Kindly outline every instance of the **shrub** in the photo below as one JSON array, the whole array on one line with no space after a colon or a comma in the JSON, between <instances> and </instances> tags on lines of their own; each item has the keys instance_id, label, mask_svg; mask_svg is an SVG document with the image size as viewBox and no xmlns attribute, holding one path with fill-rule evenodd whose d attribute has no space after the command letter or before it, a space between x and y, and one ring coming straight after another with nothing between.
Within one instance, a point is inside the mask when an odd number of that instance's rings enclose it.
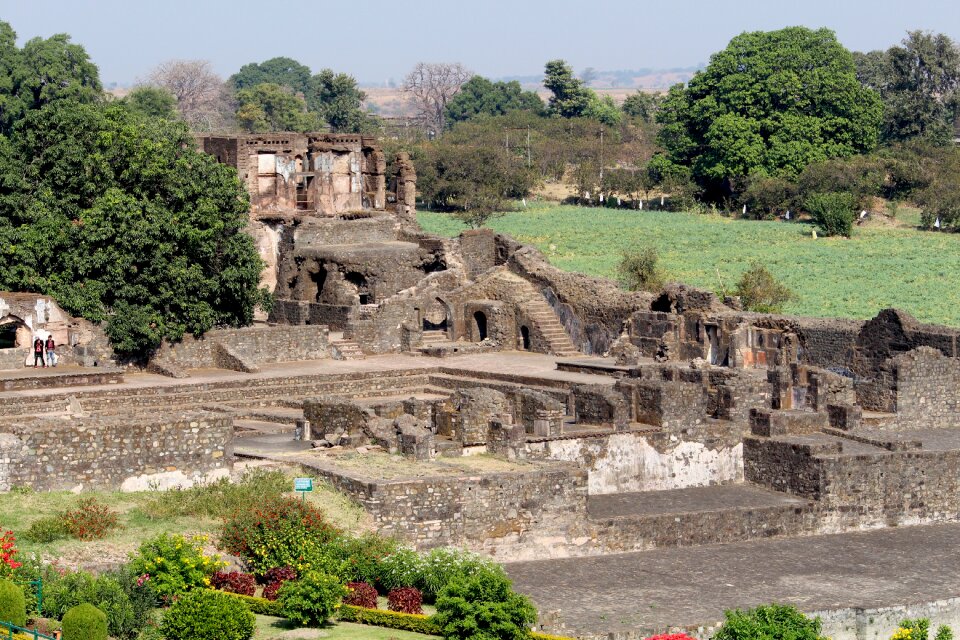
<instances>
[{"instance_id":1,"label":"shrub","mask_svg":"<svg viewBox=\"0 0 960 640\"><path fill-rule=\"evenodd\" d=\"M905 619L899 623L899 626L892 636L890 640L927 640L929 635L929 619L925 618L919 618L915 619ZM935 635L935 640L952 640L953 636L951 628L946 625L939 626Z\"/></svg>"},{"instance_id":2,"label":"shrub","mask_svg":"<svg viewBox=\"0 0 960 640\"><path fill-rule=\"evenodd\" d=\"M852 196L848 193L840 192L813 194L805 200L805 207L825 236L851 236L853 223L856 215Z\"/></svg>"},{"instance_id":3,"label":"shrub","mask_svg":"<svg viewBox=\"0 0 960 640\"><path fill-rule=\"evenodd\" d=\"M447 585L439 594L436 605L437 612L433 619L442 632L445 639L484 640L490 638L523 638L527 636L529 627L536 619L536 611L527 597L513 592L510 581L505 577L491 573L481 573L471 577L459 579Z\"/></svg>"},{"instance_id":4,"label":"shrub","mask_svg":"<svg viewBox=\"0 0 960 640\"><path fill-rule=\"evenodd\" d=\"M24 593L22 589L11 581L4 579L0 579L0 621L8 622L21 627L25 626L26 622L26 603Z\"/></svg>"},{"instance_id":5,"label":"shrub","mask_svg":"<svg viewBox=\"0 0 960 640\"><path fill-rule=\"evenodd\" d=\"M233 598L242 603L246 606L248 610L255 614L276 617L282 617L283 613L280 603L260 597L248 596L226 592L219 592L224 595Z\"/></svg>"},{"instance_id":6,"label":"shrub","mask_svg":"<svg viewBox=\"0 0 960 640\"><path fill-rule=\"evenodd\" d=\"M66 511L63 515L64 527L71 536L80 540L95 540L104 538L111 531L119 527L118 515L107 506L99 502L94 497L87 497L80 500L76 509Z\"/></svg>"},{"instance_id":7,"label":"shrub","mask_svg":"<svg viewBox=\"0 0 960 640\"><path fill-rule=\"evenodd\" d=\"M283 583L288 581L297 579L297 572L291 567L282 567L268 570L263 576L263 581L266 585L262 594L265 599L272 600L276 600L278 592Z\"/></svg>"},{"instance_id":8,"label":"shrub","mask_svg":"<svg viewBox=\"0 0 960 640\"><path fill-rule=\"evenodd\" d=\"M409 631L429 635L441 635L441 631L430 617L422 615L406 614L390 611L362 608L349 605L342 605L338 611L338 620L348 622L373 625L386 628Z\"/></svg>"},{"instance_id":9,"label":"shrub","mask_svg":"<svg viewBox=\"0 0 960 640\"><path fill-rule=\"evenodd\" d=\"M0 535L0 578L10 578L16 570L23 565L14 559L19 552L16 546L16 538L12 531L3 531Z\"/></svg>"},{"instance_id":10,"label":"shrub","mask_svg":"<svg viewBox=\"0 0 960 640\"><path fill-rule=\"evenodd\" d=\"M385 592L401 587L414 586L423 589L426 564L424 557L419 553L409 548L402 548L382 559L378 564L375 580L375 584Z\"/></svg>"},{"instance_id":11,"label":"shrub","mask_svg":"<svg viewBox=\"0 0 960 640\"><path fill-rule=\"evenodd\" d=\"M60 619L70 610L84 603L92 604L105 614L110 635L117 638L135 638L140 627L149 616L149 612L156 599L151 598L135 607L126 589L116 575L106 574L96 577L86 572L80 571L73 573L68 573L57 579L47 583L44 588L43 613L49 617Z\"/></svg>"},{"instance_id":12,"label":"shrub","mask_svg":"<svg viewBox=\"0 0 960 640\"><path fill-rule=\"evenodd\" d=\"M337 577L317 572L308 572L295 581L287 581L280 588L278 596L285 617L303 626L322 624L332 616L347 591Z\"/></svg>"},{"instance_id":13,"label":"shrub","mask_svg":"<svg viewBox=\"0 0 960 640\"><path fill-rule=\"evenodd\" d=\"M737 610L725 612L725 622L714 635L712 640L820 640L821 623L819 618L810 619L793 606L771 604L746 611Z\"/></svg>"},{"instance_id":14,"label":"shrub","mask_svg":"<svg viewBox=\"0 0 960 640\"><path fill-rule=\"evenodd\" d=\"M756 312L765 313L779 313L782 309L784 304L793 298L793 294L791 290L780 282L760 263L753 263L750 267L741 277L736 286L736 294L740 297L745 309Z\"/></svg>"},{"instance_id":15,"label":"shrub","mask_svg":"<svg viewBox=\"0 0 960 640\"><path fill-rule=\"evenodd\" d=\"M251 574L236 572L221 572L217 571L211 577L211 586L220 590L250 596L254 595L256 588L255 577Z\"/></svg>"},{"instance_id":16,"label":"shrub","mask_svg":"<svg viewBox=\"0 0 960 640\"><path fill-rule=\"evenodd\" d=\"M172 535L164 533L142 544L130 565L131 570L137 574L149 576L148 584L153 592L164 601L168 601L175 596L195 588L208 586L210 581L209 576L224 565L219 559L207 556L203 552L201 545L208 539L204 536L198 536L189 540L180 535Z\"/></svg>"},{"instance_id":17,"label":"shrub","mask_svg":"<svg viewBox=\"0 0 960 640\"><path fill-rule=\"evenodd\" d=\"M375 533L369 533L356 537L341 537L338 543L333 543L341 557L339 577L346 581L360 581L376 582L380 569L380 563L387 557L397 552L400 548L399 542L392 538L384 537Z\"/></svg>"},{"instance_id":18,"label":"shrub","mask_svg":"<svg viewBox=\"0 0 960 640\"><path fill-rule=\"evenodd\" d=\"M348 593L343 600L344 604L366 608L376 609L378 605L378 594L375 588L367 582L351 582L346 585Z\"/></svg>"},{"instance_id":19,"label":"shrub","mask_svg":"<svg viewBox=\"0 0 960 640\"><path fill-rule=\"evenodd\" d=\"M43 517L33 522L28 529L23 535L24 538L35 543L47 543L67 538L70 534L63 519L58 516L52 516L48 517Z\"/></svg>"},{"instance_id":20,"label":"shrub","mask_svg":"<svg viewBox=\"0 0 960 640\"><path fill-rule=\"evenodd\" d=\"M784 178L761 176L750 176L747 181L741 200L747 207L746 217L753 219L772 219L792 208L797 195L797 186Z\"/></svg>"},{"instance_id":21,"label":"shrub","mask_svg":"<svg viewBox=\"0 0 960 640\"><path fill-rule=\"evenodd\" d=\"M665 277L659 266L659 257L656 248L650 245L646 245L633 249L624 252L618 267L619 278L623 286L629 291L638 291L659 292L663 287Z\"/></svg>"},{"instance_id":22,"label":"shrub","mask_svg":"<svg viewBox=\"0 0 960 640\"><path fill-rule=\"evenodd\" d=\"M256 574L262 574L271 568L289 566L297 570L329 570L333 573L339 573L336 549L328 544L340 538L340 531L327 522L321 510L303 501L286 497L258 501L259 506L239 510L224 521L220 543L222 549L241 558L246 568Z\"/></svg>"},{"instance_id":23,"label":"shrub","mask_svg":"<svg viewBox=\"0 0 960 640\"><path fill-rule=\"evenodd\" d=\"M415 614L422 614L422 596L420 591L412 586L391 590L388 595L388 606L389 610L402 613Z\"/></svg>"},{"instance_id":24,"label":"shrub","mask_svg":"<svg viewBox=\"0 0 960 640\"><path fill-rule=\"evenodd\" d=\"M255 629L255 616L242 601L225 594L205 589L197 589L178 598L172 605L164 617L161 627L165 640L248 640L253 637Z\"/></svg>"},{"instance_id":25,"label":"shrub","mask_svg":"<svg viewBox=\"0 0 960 640\"><path fill-rule=\"evenodd\" d=\"M424 558L423 579L421 590L425 599L429 602L434 601L443 588L453 581L476 576L480 576L486 579L507 579L506 574L502 567L493 561L471 552L456 549L442 548L432 549Z\"/></svg>"},{"instance_id":26,"label":"shrub","mask_svg":"<svg viewBox=\"0 0 960 640\"><path fill-rule=\"evenodd\" d=\"M92 604L84 603L70 609L64 616L62 622L62 633L63 640L107 640L107 615Z\"/></svg>"},{"instance_id":27,"label":"shrub","mask_svg":"<svg viewBox=\"0 0 960 640\"><path fill-rule=\"evenodd\" d=\"M121 630L111 631L111 634L119 638L143 640L139 637L139 630L149 627L156 627L154 619L154 610L159 604L159 600L149 585L149 577L136 574L126 566L118 570L101 575L101 579L105 577L112 578L120 585L127 597L132 613L131 627ZM112 623L108 610L108 630Z\"/></svg>"},{"instance_id":28,"label":"shrub","mask_svg":"<svg viewBox=\"0 0 960 640\"><path fill-rule=\"evenodd\" d=\"M673 633L671 634L660 634L648 637L644 640L696 640L688 635L684 633Z\"/></svg>"}]
</instances>

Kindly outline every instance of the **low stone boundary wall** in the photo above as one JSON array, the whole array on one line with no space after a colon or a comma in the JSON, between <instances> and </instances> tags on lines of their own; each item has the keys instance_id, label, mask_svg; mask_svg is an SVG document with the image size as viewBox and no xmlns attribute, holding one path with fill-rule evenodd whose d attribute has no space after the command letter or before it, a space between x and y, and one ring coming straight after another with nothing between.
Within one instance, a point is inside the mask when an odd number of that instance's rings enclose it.
<instances>
[{"instance_id":1,"label":"low stone boundary wall","mask_svg":"<svg viewBox=\"0 0 960 640\"><path fill-rule=\"evenodd\" d=\"M0 491L22 485L37 490L109 489L145 490L153 486L164 488L182 485L228 473L232 465L233 424L229 416L199 411L175 414L163 417L155 415L100 416L83 418L40 418L2 427L6 432L0 434Z\"/></svg>"},{"instance_id":2,"label":"low stone boundary wall","mask_svg":"<svg viewBox=\"0 0 960 640\"><path fill-rule=\"evenodd\" d=\"M124 379L123 371L118 369L101 369L90 372L77 373L76 372L46 375L24 375L0 379L0 392L34 389L70 387L121 383Z\"/></svg>"}]
</instances>

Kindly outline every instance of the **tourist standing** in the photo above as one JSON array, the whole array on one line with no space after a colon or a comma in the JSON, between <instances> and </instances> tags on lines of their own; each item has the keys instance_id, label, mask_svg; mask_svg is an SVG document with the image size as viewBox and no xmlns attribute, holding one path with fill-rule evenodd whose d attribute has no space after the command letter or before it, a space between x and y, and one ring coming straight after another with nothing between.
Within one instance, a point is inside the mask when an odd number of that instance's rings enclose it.
<instances>
[{"instance_id":1,"label":"tourist standing","mask_svg":"<svg viewBox=\"0 0 960 640\"><path fill-rule=\"evenodd\" d=\"M34 368L37 368L38 361L46 369L46 363L44 359L44 343L38 335L35 340L33 344L34 350Z\"/></svg>"},{"instance_id":2,"label":"tourist standing","mask_svg":"<svg viewBox=\"0 0 960 640\"><path fill-rule=\"evenodd\" d=\"M51 333L48 337L45 344L47 363L52 367L56 366L55 342Z\"/></svg>"}]
</instances>

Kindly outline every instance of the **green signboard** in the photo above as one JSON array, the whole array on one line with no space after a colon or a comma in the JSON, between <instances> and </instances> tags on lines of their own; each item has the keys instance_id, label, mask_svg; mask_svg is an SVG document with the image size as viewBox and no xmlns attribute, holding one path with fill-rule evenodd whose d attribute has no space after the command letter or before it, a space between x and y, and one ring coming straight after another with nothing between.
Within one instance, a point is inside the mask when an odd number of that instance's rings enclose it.
<instances>
[{"instance_id":1,"label":"green signboard","mask_svg":"<svg viewBox=\"0 0 960 640\"><path fill-rule=\"evenodd\" d=\"M294 478L294 490L298 492L313 492L313 478Z\"/></svg>"}]
</instances>

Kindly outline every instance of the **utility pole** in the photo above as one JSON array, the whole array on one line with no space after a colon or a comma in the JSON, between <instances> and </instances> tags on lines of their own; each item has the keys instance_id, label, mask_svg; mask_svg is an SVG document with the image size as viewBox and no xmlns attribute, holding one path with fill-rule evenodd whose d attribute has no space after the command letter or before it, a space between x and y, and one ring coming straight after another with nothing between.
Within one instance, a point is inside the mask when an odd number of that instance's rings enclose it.
<instances>
[{"instance_id":1,"label":"utility pole","mask_svg":"<svg viewBox=\"0 0 960 640\"><path fill-rule=\"evenodd\" d=\"M604 151L603 146L604 134L604 130L601 125L600 134L600 163L599 178L602 185L604 166Z\"/></svg>"},{"instance_id":2,"label":"utility pole","mask_svg":"<svg viewBox=\"0 0 960 640\"><path fill-rule=\"evenodd\" d=\"M531 158L530 134L530 127L528 124L527 129L527 165L528 169L530 168L532 163Z\"/></svg>"}]
</instances>

